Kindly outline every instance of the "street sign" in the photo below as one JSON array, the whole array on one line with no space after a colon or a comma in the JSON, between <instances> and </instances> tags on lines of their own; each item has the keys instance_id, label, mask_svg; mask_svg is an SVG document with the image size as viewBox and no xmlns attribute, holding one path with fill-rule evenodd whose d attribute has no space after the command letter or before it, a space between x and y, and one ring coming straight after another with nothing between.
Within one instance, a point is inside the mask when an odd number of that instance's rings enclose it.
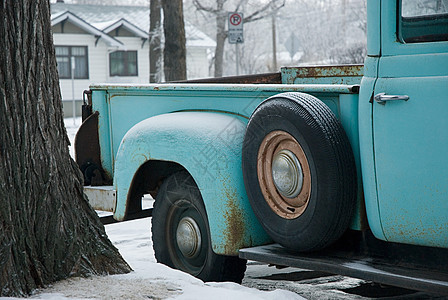
<instances>
[{"instance_id":1,"label":"street sign","mask_svg":"<svg viewBox=\"0 0 448 300\"><path fill-rule=\"evenodd\" d=\"M299 41L297 37L296 37L294 33L291 33L291 34L288 38L284 44L286 49L287 49L290 54L291 59L292 59L299 49Z\"/></svg>"},{"instance_id":2,"label":"street sign","mask_svg":"<svg viewBox=\"0 0 448 300\"><path fill-rule=\"evenodd\" d=\"M229 13L228 16L228 33L229 43L234 44L242 43L244 42L243 31L243 14L241 13Z\"/></svg>"}]
</instances>

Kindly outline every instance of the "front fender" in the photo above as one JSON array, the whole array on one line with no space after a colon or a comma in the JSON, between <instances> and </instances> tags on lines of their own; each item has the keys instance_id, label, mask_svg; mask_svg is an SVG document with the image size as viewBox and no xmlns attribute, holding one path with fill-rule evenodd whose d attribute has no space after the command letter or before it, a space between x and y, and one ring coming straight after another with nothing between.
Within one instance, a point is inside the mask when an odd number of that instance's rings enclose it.
<instances>
[{"instance_id":1,"label":"front fender","mask_svg":"<svg viewBox=\"0 0 448 300\"><path fill-rule=\"evenodd\" d=\"M130 200L128 194L134 176L141 165L150 160L160 160L176 162L184 167L193 177L201 192L208 216L213 250L218 254L236 255L240 248L263 244L271 241L260 225L251 209L246 193L243 180L241 166L241 151L246 125L242 118L234 115L221 113L201 112L178 112L155 116L140 122L130 129L123 138L118 150L115 164L114 185L117 191L117 202L114 218L118 220L124 220L127 205Z\"/></svg>"}]
</instances>

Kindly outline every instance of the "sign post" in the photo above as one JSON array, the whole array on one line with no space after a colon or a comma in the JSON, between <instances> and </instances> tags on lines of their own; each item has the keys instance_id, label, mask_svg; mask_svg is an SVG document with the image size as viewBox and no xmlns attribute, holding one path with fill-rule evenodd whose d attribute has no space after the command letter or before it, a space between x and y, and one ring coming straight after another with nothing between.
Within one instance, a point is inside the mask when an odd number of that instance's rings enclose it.
<instances>
[{"instance_id":1,"label":"sign post","mask_svg":"<svg viewBox=\"0 0 448 300\"><path fill-rule=\"evenodd\" d=\"M243 14L241 13L236 12L234 13L229 13L228 16L228 35L229 43L231 44L235 44L236 56L236 75L239 75L239 53L238 44L242 43L244 42L243 27Z\"/></svg>"},{"instance_id":2,"label":"sign post","mask_svg":"<svg viewBox=\"0 0 448 300\"><path fill-rule=\"evenodd\" d=\"M297 37L296 37L294 33L291 33L291 34L288 38L284 44L285 48L287 49L289 53L291 58L291 63L293 60L293 58L299 49L299 41Z\"/></svg>"}]
</instances>

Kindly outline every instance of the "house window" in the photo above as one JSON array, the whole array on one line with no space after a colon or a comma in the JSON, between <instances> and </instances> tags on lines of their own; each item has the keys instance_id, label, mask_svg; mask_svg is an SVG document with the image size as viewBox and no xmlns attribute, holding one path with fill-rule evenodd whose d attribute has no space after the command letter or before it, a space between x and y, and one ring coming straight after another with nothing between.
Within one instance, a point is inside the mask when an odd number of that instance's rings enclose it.
<instances>
[{"instance_id":1,"label":"house window","mask_svg":"<svg viewBox=\"0 0 448 300\"><path fill-rule=\"evenodd\" d=\"M116 51L110 54L110 76L138 76L137 63L137 51Z\"/></svg>"},{"instance_id":2,"label":"house window","mask_svg":"<svg viewBox=\"0 0 448 300\"><path fill-rule=\"evenodd\" d=\"M72 67L72 63L74 60L74 79L89 79L88 67L87 46L55 46L57 65L59 76L59 78L64 79L68 79L72 78L71 73ZM73 60L71 59L73 56Z\"/></svg>"}]
</instances>

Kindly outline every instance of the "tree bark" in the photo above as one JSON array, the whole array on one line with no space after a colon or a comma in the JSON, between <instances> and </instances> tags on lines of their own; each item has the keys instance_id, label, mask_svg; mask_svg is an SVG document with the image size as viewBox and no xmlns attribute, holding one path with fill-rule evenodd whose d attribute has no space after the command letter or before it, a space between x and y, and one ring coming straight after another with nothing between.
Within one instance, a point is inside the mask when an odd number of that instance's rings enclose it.
<instances>
[{"instance_id":1,"label":"tree bark","mask_svg":"<svg viewBox=\"0 0 448 300\"><path fill-rule=\"evenodd\" d=\"M18 1L0 1L0 85L0 206L0 296L27 296L35 289L70 276L86 276L90 274L112 274L128 272L132 270L108 239L103 226L83 194L82 177L75 162L70 158L68 147L69 143L63 121L62 105L52 36L49 0L22 0Z\"/></svg>"},{"instance_id":2,"label":"tree bark","mask_svg":"<svg viewBox=\"0 0 448 300\"><path fill-rule=\"evenodd\" d=\"M165 38L164 57L164 63L165 81L171 81L184 80L187 78L186 73L186 46L185 29L183 15L183 5L182 0L162 0L162 4L164 13L164 34Z\"/></svg>"},{"instance_id":3,"label":"tree bark","mask_svg":"<svg viewBox=\"0 0 448 300\"><path fill-rule=\"evenodd\" d=\"M160 0L150 0L150 38L149 45L150 67L150 83L157 83L161 81L162 65L162 55L161 36L162 32L161 23L161 5Z\"/></svg>"}]
</instances>

